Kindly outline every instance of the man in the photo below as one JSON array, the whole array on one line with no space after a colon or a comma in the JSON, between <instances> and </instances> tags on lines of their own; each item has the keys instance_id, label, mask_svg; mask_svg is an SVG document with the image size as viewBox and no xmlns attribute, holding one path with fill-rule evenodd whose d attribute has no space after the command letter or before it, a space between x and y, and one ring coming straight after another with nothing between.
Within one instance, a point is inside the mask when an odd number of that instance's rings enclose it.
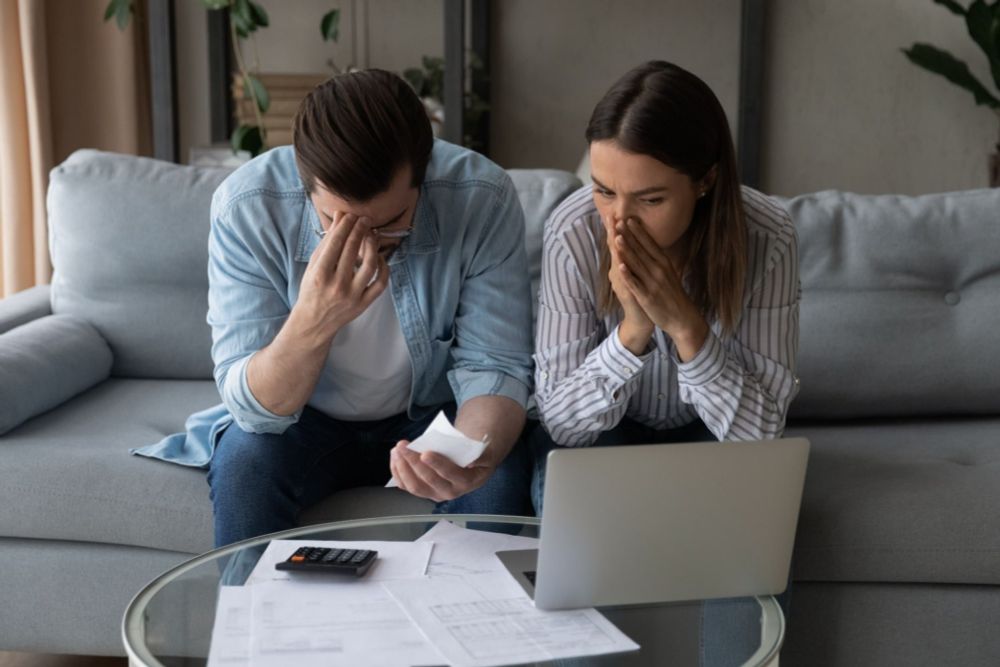
<instances>
[{"instance_id":1,"label":"man","mask_svg":"<svg viewBox=\"0 0 1000 667\"><path fill-rule=\"evenodd\" d=\"M510 180L502 169L478 154L434 139L422 103L402 79L385 71L371 70L335 76L306 97L294 122L294 146L271 150L235 171L214 193L209 248L209 322L212 328L215 377L232 424L216 427L209 473L217 546L294 526L299 511L339 489L362 485L384 485L393 475L403 490L438 502L438 511L521 513L530 510L521 454L508 458L523 428L531 371L531 325L529 285L523 241L523 214ZM431 451L419 454L406 448L443 407L466 436L489 443L482 457L465 469Z\"/></svg>"}]
</instances>

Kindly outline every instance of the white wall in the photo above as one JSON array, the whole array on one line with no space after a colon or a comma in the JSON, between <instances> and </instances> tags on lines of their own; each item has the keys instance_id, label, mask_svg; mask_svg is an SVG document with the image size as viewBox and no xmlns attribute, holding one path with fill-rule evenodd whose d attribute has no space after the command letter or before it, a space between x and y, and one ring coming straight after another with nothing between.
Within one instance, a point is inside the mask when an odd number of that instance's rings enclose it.
<instances>
[{"instance_id":1,"label":"white wall","mask_svg":"<svg viewBox=\"0 0 1000 667\"><path fill-rule=\"evenodd\" d=\"M443 52L443 3L438 0L294 0L256 0L268 12L271 25L260 31L256 39L262 71L284 73L334 73L326 64L332 54L337 68L344 69L348 66L375 67L397 71L419 64L422 55L440 56ZM339 39L336 44L322 40L320 30L321 17L330 10L339 7L341 11ZM252 56L253 48L247 48L246 53Z\"/></svg>"},{"instance_id":2,"label":"white wall","mask_svg":"<svg viewBox=\"0 0 1000 667\"><path fill-rule=\"evenodd\" d=\"M502 0L494 1L492 81L491 157L505 167L557 167L574 171L586 148L583 132L595 104L611 85L630 68L649 59L668 59L696 73L714 89L727 113L735 136L738 99L740 0L619 0L613 3L596 0Z\"/></svg>"},{"instance_id":3,"label":"white wall","mask_svg":"<svg viewBox=\"0 0 1000 667\"><path fill-rule=\"evenodd\" d=\"M966 60L984 82L990 81L984 59L968 37L960 18L928 0L769 0L768 7L762 159L762 189L786 195L829 188L868 192L917 193L981 187L987 185L986 159L997 139L998 120L987 108L974 106L971 95L909 63L899 50L915 41L928 41ZM492 157L505 167L556 167L574 170L585 148L582 135L593 106L613 81L628 68L651 57L673 60L704 78L719 96L735 132L738 97L740 0L494 0L491 133ZM261 0L273 24L259 34L258 47L262 70L280 72L324 72L331 52L339 66L351 63L400 71L419 62L421 56L443 53L443 10L441 0ZM182 157L190 143L208 142L207 56L204 10L200 0L177 0ZM342 10L341 39L336 47L321 40L318 26L321 15L338 4Z\"/></svg>"},{"instance_id":4,"label":"white wall","mask_svg":"<svg viewBox=\"0 0 1000 667\"><path fill-rule=\"evenodd\" d=\"M966 61L980 80L992 89L985 58L967 35L962 19L928 0L771 0L767 26L766 101L764 107L762 185L766 191L793 194L831 188L868 193L924 193L988 186L987 157L997 139L998 119L988 108L975 106L972 95L910 63L899 50L916 42L929 42Z\"/></svg>"}]
</instances>

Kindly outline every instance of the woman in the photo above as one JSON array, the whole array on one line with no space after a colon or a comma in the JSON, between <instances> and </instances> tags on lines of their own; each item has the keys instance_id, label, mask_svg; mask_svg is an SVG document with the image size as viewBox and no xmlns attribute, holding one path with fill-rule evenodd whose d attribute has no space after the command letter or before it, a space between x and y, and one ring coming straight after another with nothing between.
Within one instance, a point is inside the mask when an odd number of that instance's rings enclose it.
<instances>
[{"instance_id":1,"label":"woman","mask_svg":"<svg viewBox=\"0 0 1000 667\"><path fill-rule=\"evenodd\" d=\"M597 104L587 128L593 184L571 195L546 222L536 352L536 397L540 419L551 439L535 434L539 465L552 444L574 446L710 439L751 440L781 436L789 403L798 390L793 366L797 349L799 287L795 230L786 212L772 199L739 185L732 142L725 114L710 88L694 75L670 63L653 60L626 73ZM535 486L539 510L541 483Z\"/></svg>"},{"instance_id":2,"label":"woman","mask_svg":"<svg viewBox=\"0 0 1000 667\"><path fill-rule=\"evenodd\" d=\"M722 107L706 83L674 64L653 60L626 73L597 104L586 130L593 183L570 196L547 220L544 236L539 318L536 340L536 401L541 424L530 437L535 457L533 502L541 515L546 454L554 446L606 445L701 440L756 440L781 436L788 407L799 387L794 372L798 340L799 289L796 232L787 214L774 200L739 184L731 135ZM728 639L706 642L703 664L728 664L739 651L743 634L752 647L756 629L735 627L730 619L740 617L724 603L705 606L703 623Z\"/></svg>"}]
</instances>

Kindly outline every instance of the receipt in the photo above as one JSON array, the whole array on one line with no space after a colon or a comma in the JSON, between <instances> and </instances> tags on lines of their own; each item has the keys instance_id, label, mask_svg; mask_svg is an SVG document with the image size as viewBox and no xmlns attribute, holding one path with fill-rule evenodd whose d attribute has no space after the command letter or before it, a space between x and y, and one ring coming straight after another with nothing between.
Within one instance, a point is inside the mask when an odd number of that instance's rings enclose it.
<instances>
[{"instance_id":1,"label":"receipt","mask_svg":"<svg viewBox=\"0 0 1000 667\"><path fill-rule=\"evenodd\" d=\"M487 441L478 441L464 435L451 424L442 410L421 436L411 442L407 447L415 452L434 451L445 456L457 465L464 467L469 465L481 456L487 445ZM398 487L397 481L393 478L385 485L389 487Z\"/></svg>"}]
</instances>

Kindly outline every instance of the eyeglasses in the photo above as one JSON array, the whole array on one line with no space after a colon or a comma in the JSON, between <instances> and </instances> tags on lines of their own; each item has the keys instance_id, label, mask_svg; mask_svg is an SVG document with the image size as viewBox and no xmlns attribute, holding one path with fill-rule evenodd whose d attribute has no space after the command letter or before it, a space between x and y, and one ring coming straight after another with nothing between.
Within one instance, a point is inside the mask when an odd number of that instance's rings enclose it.
<instances>
[{"instance_id":1,"label":"eyeglasses","mask_svg":"<svg viewBox=\"0 0 1000 667\"><path fill-rule=\"evenodd\" d=\"M412 227L400 230L383 230L376 228L371 230L374 236L389 239L403 239L409 236L412 231ZM327 234L327 230L313 227L315 232L321 239Z\"/></svg>"}]
</instances>

